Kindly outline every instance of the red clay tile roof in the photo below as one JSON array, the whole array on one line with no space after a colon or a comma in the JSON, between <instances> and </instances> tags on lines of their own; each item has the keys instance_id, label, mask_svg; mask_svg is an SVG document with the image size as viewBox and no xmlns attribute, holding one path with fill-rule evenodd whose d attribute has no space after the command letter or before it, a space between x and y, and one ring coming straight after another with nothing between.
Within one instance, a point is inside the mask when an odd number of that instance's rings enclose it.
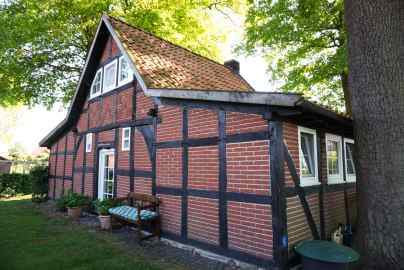
<instances>
[{"instance_id":1,"label":"red clay tile roof","mask_svg":"<svg viewBox=\"0 0 404 270\"><path fill-rule=\"evenodd\" d=\"M109 17L111 23L122 43L135 64L147 87L159 89L181 89L204 90L239 91L255 91L241 76L235 73L225 66L214 61L194 53L188 50L135 27L129 25L115 18Z\"/></svg>"}]
</instances>

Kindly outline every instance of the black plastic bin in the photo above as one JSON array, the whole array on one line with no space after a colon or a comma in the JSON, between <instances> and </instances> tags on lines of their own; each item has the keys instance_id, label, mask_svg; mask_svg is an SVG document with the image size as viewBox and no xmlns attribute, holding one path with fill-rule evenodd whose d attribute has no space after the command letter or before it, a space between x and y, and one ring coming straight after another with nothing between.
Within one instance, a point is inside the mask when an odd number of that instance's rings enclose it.
<instances>
[{"instance_id":1,"label":"black plastic bin","mask_svg":"<svg viewBox=\"0 0 404 270\"><path fill-rule=\"evenodd\" d=\"M358 260L359 258L359 254L351 248L331 242L327 241L317 240L307 240L298 244L295 248L296 252L302 256L302 262L303 270L343 270L348 269L348 265Z\"/></svg>"}]
</instances>

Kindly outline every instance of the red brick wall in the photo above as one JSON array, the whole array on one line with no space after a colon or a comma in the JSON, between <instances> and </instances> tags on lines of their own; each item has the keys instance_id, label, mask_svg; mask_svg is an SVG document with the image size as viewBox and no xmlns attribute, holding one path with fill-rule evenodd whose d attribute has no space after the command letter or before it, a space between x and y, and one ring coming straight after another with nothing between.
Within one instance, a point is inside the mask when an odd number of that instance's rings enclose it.
<instances>
[{"instance_id":1,"label":"red brick wall","mask_svg":"<svg viewBox=\"0 0 404 270\"><path fill-rule=\"evenodd\" d=\"M107 130L109 131L104 131L99 133L98 136L98 141L99 143L110 142L114 142L115 136L115 130Z\"/></svg>"},{"instance_id":2,"label":"red brick wall","mask_svg":"<svg viewBox=\"0 0 404 270\"><path fill-rule=\"evenodd\" d=\"M127 176L116 176L117 186L117 194L115 194L119 197L126 197L130 190L129 185L129 177Z\"/></svg>"},{"instance_id":3,"label":"red brick wall","mask_svg":"<svg viewBox=\"0 0 404 270\"><path fill-rule=\"evenodd\" d=\"M245 193L265 195L270 195L269 166L269 148L268 141L252 141L254 142L234 143L227 144L227 191Z\"/></svg>"},{"instance_id":4,"label":"red brick wall","mask_svg":"<svg viewBox=\"0 0 404 270\"><path fill-rule=\"evenodd\" d=\"M156 166L157 168L156 176L157 180L157 186L176 187L182 187L182 149L172 148L167 149L158 149L157 152Z\"/></svg>"},{"instance_id":5,"label":"red brick wall","mask_svg":"<svg viewBox=\"0 0 404 270\"><path fill-rule=\"evenodd\" d=\"M284 140L285 140L295 165L298 176L300 173L299 150L298 135L298 129L297 125L291 123L285 122L283 124L283 130ZM285 162L284 170L285 174L285 185L290 187L294 187L294 183L291 176L290 172Z\"/></svg>"},{"instance_id":6,"label":"red brick wall","mask_svg":"<svg viewBox=\"0 0 404 270\"><path fill-rule=\"evenodd\" d=\"M294 245L303 240L308 239L312 239L310 227L309 226L301 203L298 197L295 196L287 198L287 215L288 219L287 222L289 241L289 248L292 249ZM314 193L306 196L307 201L318 231L320 234L320 223L319 198L318 194Z\"/></svg>"},{"instance_id":7,"label":"red brick wall","mask_svg":"<svg viewBox=\"0 0 404 270\"><path fill-rule=\"evenodd\" d=\"M117 99L118 97L117 106L117 121L119 122L128 121L132 119L132 98L133 88L128 89L130 90L126 90L119 93Z\"/></svg>"},{"instance_id":8,"label":"red brick wall","mask_svg":"<svg viewBox=\"0 0 404 270\"><path fill-rule=\"evenodd\" d=\"M218 137L218 114L216 111L212 111L204 109L190 109L188 115L188 134L189 138L197 138Z\"/></svg>"},{"instance_id":9,"label":"red brick wall","mask_svg":"<svg viewBox=\"0 0 404 270\"><path fill-rule=\"evenodd\" d=\"M94 101L89 104L88 115L89 113L89 127L92 128L102 126L102 117L101 119L102 113L102 102L100 101Z\"/></svg>"},{"instance_id":10,"label":"red brick wall","mask_svg":"<svg viewBox=\"0 0 404 270\"><path fill-rule=\"evenodd\" d=\"M135 145L134 154L134 165L135 169L141 170L145 170L150 171L151 169L151 162L147 146L144 138L140 131L139 132L136 128L134 135L133 133Z\"/></svg>"},{"instance_id":11,"label":"red brick wall","mask_svg":"<svg viewBox=\"0 0 404 270\"><path fill-rule=\"evenodd\" d=\"M228 239L229 247L233 249L238 250L264 258L272 258L272 220L271 205L262 205L250 203L228 202Z\"/></svg>"},{"instance_id":12,"label":"red brick wall","mask_svg":"<svg viewBox=\"0 0 404 270\"><path fill-rule=\"evenodd\" d=\"M160 207L160 211L162 223L162 229L171 233L180 234L181 228L181 197L169 195L165 195L159 194L158 197L162 199L162 203Z\"/></svg>"},{"instance_id":13,"label":"red brick wall","mask_svg":"<svg viewBox=\"0 0 404 270\"><path fill-rule=\"evenodd\" d=\"M93 184L94 182L93 173L88 173L88 171L85 175L84 184L84 194L91 197L93 196Z\"/></svg>"},{"instance_id":14,"label":"red brick wall","mask_svg":"<svg viewBox=\"0 0 404 270\"><path fill-rule=\"evenodd\" d=\"M82 174L81 172L76 172L75 174L74 172L73 183L73 191L77 193L81 193Z\"/></svg>"},{"instance_id":15,"label":"red brick wall","mask_svg":"<svg viewBox=\"0 0 404 270\"><path fill-rule=\"evenodd\" d=\"M142 90L137 92L136 101L136 118L138 119L142 119L150 117L148 114L149 110L154 107L154 104L152 98L145 96L145 95Z\"/></svg>"},{"instance_id":16,"label":"red brick wall","mask_svg":"<svg viewBox=\"0 0 404 270\"><path fill-rule=\"evenodd\" d=\"M219 186L219 161L218 146L207 146L205 147L193 147L189 148L189 156L188 160L189 164L188 169L188 188L191 189L214 190L218 190Z\"/></svg>"},{"instance_id":17,"label":"red brick wall","mask_svg":"<svg viewBox=\"0 0 404 270\"><path fill-rule=\"evenodd\" d=\"M328 192L324 198L324 217L326 233L327 238L331 236L332 231L336 229L339 223L345 224L346 222L345 210L344 191L337 191L335 192Z\"/></svg>"},{"instance_id":18,"label":"red brick wall","mask_svg":"<svg viewBox=\"0 0 404 270\"><path fill-rule=\"evenodd\" d=\"M135 177L134 180L134 188L135 192L139 193L150 194L151 196L152 192L152 182L150 178Z\"/></svg>"},{"instance_id":19,"label":"red brick wall","mask_svg":"<svg viewBox=\"0 0 404 270\"><path fill-rule=\"evenodd\" d=\"M115 103L114 105L115 97L116 96L108 96L104 98L103 99L102 104L100 110L101 108L101 125L107 125L113 123L114 119Z\"/></svg>"},{"instance_id":20,"label":"red brick wall","mask_svg":"<svg viewBox=\"0 0 404 270\"><path fill-rule=\"evenodd\" d=\"M232 112L226 112L226 134L237 134L251 132L264 131L268 131L268 126L267 121L262 118L262 116L252 114Z\"/></svg>"},{"instance_id":21,"label":"red brick wall","mask_svg":"<svg viewBox=\"0 0 404 270\"><path fill-rule=\"evenodd\" d=\"M162 123L158 125L157 134L157 142L176 140L182 140L182 109L178 107L168 106L159 107L159 114L162 119Z\"/></svg>"},{"instance_id":22,"label":"red brick wall","mask_svg":"<svg viewBox=\"0 0 404 270\"><path fill-rule=\"evenodd\" d=\"M188 199L188 237L192 239L200 240L200 241L218 245L219 239L219 228L218 217L219 213L218 206L218 200L214 199L210 199L190 196Z\"/></svg>"}]
</instances>

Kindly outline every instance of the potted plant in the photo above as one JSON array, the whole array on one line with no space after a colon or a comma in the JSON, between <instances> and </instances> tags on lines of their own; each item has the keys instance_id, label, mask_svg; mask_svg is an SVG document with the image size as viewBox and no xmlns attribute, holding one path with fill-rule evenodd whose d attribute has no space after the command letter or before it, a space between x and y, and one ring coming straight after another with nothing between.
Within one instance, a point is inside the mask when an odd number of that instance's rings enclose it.
<instances>
[{"instance_id":1,"label":"potted plant","mask_svg":"<svg viewBox=\"0 0 404 270\"><path fill-rule=\"evenodd\" d=\"M66 205L68 212L68 216L73 219L77 219L81 216L82 208L87 205L88 205L89 201L88 197L83 195L72 192L69 192L66 197Z\"/></svg>"},{"instance_id":2,"label":"potted plant","mask_svg":"<svg viewBox=\"0 0 404 270\"><path fill-rule=\"evenodd\" d=\"M100 223L101 229L106 230L112 229L111 228L111 217L109 214L108 210L113 207L117 206L118 203L115 200L111 199L105 199L103 200L96 200L94 204L97 212Z\"/></svg>"}]
</instances>

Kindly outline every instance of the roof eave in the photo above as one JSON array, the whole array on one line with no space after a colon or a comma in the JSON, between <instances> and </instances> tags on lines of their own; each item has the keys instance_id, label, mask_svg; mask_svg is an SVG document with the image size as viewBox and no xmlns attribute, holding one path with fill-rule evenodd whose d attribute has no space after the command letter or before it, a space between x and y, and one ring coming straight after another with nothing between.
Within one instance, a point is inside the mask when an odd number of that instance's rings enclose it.
<instances>
[{"instance_id":1,"label":"roof eave","mask_svg":"<svg viewBox=\"0 0 404 270\"><path fill-rule=\"evenodd\" d=\"M152 97L186 99L192 100L213 101L240 103L275 106L293 107L298 102L302 99L301 95L295 94L289 94L261 92L230 91L208 90L195 90L173 89L148 89L147 94Z\"/></svg>"}]
</instances>

